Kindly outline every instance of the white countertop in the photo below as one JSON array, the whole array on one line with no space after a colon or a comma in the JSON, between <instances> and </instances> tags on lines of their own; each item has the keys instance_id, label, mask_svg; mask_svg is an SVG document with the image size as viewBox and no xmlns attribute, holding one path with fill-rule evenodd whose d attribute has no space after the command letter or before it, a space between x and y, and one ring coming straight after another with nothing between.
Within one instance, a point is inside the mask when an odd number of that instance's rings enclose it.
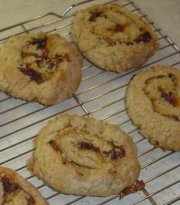
<instances>
[{"instance_id":1,"label":"white countertop","mask_svg":"<svg viewBox=\"0 0 180 205\"><path fill-rule=\"evenodd\" d=\"M36 103L29 103L16 99L7 97L4 93L0 93L0 151L1 155L0 160L0 164L16 170L25 178L38 188L44 197L49 199L49 204L53 205L72 204L84 205L101 204L109 200L109 204L117 205L122 204L150 204L151 200L153 204L169 204L176 203L179 196L179 185L178 181L179 173L179 152L167 152L157 148L153 148L151 144L141 136L137 129L131 123L127 114L124 103L125 91L127 83L138 70L121 75L111 72L105 72L91 65L88 61L84 61L84 66L89 68L82 71L83 80L78 89L77 94L79 104L75 98L71 98L66 101L53 106L44 107ZM137 145L137 149L142 169L140 176L146 183L146 192L138 192L124 198L119 201L119 197L115 198L93 197L82 197L71 195L57 194L48 187L43 185L42 181L38 180L29 173L25 167L27 159L30 157L33 146L33 140L39 130L46 124L48 120L65 111L82 115L88 113L94 118L104 120L110 123L120 125L122 129L131 135L133 140ZM0 0L0 30L4 28L42 14L49 12L54 12L58 14L62 14L64 10L75 2L83 0ZM137 4L157 24L180 48L180 28L179 24L180 16L180 0L134 0ZM157 53L149 59L149 61L142 67L146 68L159 62L166 65L179 64L179 55L164 37L161 40L161 47ZM65 22L57 21L52 25L48 24L48 28L51 26L51 31L55 28L61 28L66 35L70 26L64 27L60 24ZM36 27L31 21L29 28ZM5 38L1 36L6 35L1 32L0 33L0 39ZM71 18L67 18L67 24L71 22ZM40 25L37 19L34 24ZM13 34L9 30L7 36ZM108 0L98 0L95 2L106 1ZM21 26L21 30L16 32L24 31Z\"/></svg>"},{"instance_id":2,"label":"white countertop","mask_svg":"<svg viewBox=\"0 0 180 205\"><path fill-rule=\"evenodd\" d=\"M41 14L51 11L61 14L66 8L74 3L80 0L29 0L31 1L23 0L0 0L0 29L22 21ZM147 15L151 17L153 21L155 21L176 44L180 47L180 27L179 23L180 19L180 0L135 0L136 4L144 10Z\"/></svg>"}]
</instances>

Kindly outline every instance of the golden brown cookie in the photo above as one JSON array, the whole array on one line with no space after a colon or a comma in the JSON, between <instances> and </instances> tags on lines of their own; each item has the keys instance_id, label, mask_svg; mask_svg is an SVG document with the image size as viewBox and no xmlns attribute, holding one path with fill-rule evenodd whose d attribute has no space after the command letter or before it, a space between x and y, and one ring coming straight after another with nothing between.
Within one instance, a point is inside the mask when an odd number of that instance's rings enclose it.
<instances>
[{"instance_id":1,"label":"golden brown cookie","mask_svg":"<svg viewBox=\"0 0 180 205\"><path fill-rule=\"evenodd\" d=\"M136 126L138 126L143 135L149 139L151 143L162 148L176 151L180 150L180 70L177 69L170 66L162 66L158 65L150 69L140 72L131 81L127 91L126 101L129 114L133 121Z\"/></svg>"},{"instance_id":2,"label":"golden brown cookie","mask_svg":"<svg viewBox=\"0 0 180 205\"><path fill-rule=\"evenodd\" d=\"M50 122L41 130L36 139L35 144L36 149L32 157L28 162L28 166L32 173L37 176L50 186L57 191L68 194L100 196L106 196L114 194L118 194L127 187L135 183L139 175L140 167L137 157L136 148L130 137L127 134L120 130L118 126L108 124L102 121L93 119L88 117L81 117L77 115L62 114Z\"/></svg>"},{"instance_id":3,"label":"golden brown cookie","mask_svg":"<svg viewBox=\"0 0 180 205\"><path fill-rule=\"evenodd\" d=\"M14 171L10 169L2 167L0 167L0 205L48 205L48 204L38 191L37 192L36 188L26 181L18 174Z\"/></svg>"},{"instance_id":4,"label":"golden brown cookie","mask_svg":"<svg viewBox=\"0 0 180 205\"><path fill-rule=\"evenodd\" d=\"M96 5L86 9L80 11L76 14L74 18L72 30L72 34L74 41L78 46L84 56L98 66L108 71L112 71L121 72L129 70L140 66L144 64L154 53L158 47L156 34L153 32L152 28L135 14L123 7L118 4L108 4L104 5Z\"/></svg>"},{"instance_id":5,"label":"golden brown cookie","mask_svg":"<svg viewBox=\"0 0 180 205\"><path fill-rule=\"evenodd\" d=\"M36 34L27 34L10 38L4 45L0 52L0 90L12 96L29 101L36 101L42 104L47 105L58 103L72 96L77 89L81 79L81 74L82 58L78 51L67 42L58 34L50 34L46 35L41 32Z\"/></svg>"}]
</instances>

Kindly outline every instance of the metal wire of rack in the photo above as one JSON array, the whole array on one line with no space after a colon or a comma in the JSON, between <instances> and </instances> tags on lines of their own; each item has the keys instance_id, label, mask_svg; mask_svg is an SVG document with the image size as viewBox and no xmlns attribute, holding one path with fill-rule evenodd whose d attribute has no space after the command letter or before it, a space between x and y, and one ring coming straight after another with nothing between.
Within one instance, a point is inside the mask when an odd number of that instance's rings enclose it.
<instances>
[{"instance_id":1,"label":"metal wire of rack","mask_svg":"<svg viewBox=\"0 0 180 205\"><path fill-rule=\"evenodd\" d=\"M89 204L99 204L97 205L110 204L135 205L137 204L146 205L176 205L180 204L180 156L178 152L164 151L158 148L153 147L139 132L137 128L132 123L128 116L124 101L125 91L132 76L140 70L145 69L156 64L166 64L175 66L180 64L180 50L158 26L131 0L86 0L75 4L66 9L62 16L56 13L50 12L16 24L0 30L0 45L9 38L15 35L20 35L24 33L30 33L39 31L43 31L47 33L56 32L60 34L71 43L71 35L70 31L73 17L76 11L89 6L93 4L119 2L125 7L137 14L151 25L157 34L160 45L159 51L144 65L140 68L122 74L118 74L104 71L96 67L84 58L84 66L82 69L82 81L76 94L71 98L62 103L51 106L42 106L37 103L27 102L9 97L5 93L0 93L0 165L12 168L37 187L42 194L52 205ZM63 112L70 112L85 115L117 124L130 135L137 146L138 150L138 157L141 164L141 172L140 177L145 183L145 188L141 191L127 196L119 200L118 196L101 197L68 196L56 192L52 190L35 177L30 174L26 168L26 160L31 156L33 149L33 140L38 132L47 122L50 119Z\"/></svg>"}]
</instances>

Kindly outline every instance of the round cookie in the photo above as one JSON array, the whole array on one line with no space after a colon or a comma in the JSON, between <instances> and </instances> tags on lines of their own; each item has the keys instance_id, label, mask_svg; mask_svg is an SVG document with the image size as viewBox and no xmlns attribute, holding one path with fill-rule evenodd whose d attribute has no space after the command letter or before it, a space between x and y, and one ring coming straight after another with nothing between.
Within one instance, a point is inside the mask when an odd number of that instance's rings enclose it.
<instances>
[{"instance_id":1,"label":"round cookie","mask_svg":"<svg viewBox=\"0 0 180 205\"><path fill-rule=\"evenodd\" d=\"M120 130L118 126L108 124L102 121L93 119L88 117L82 117L75 115L63 114L51 121L41 130L36 139L35 144L36 149L32 157L28 162L28 167L36 177L37 176L50 186L57 191L67 194L101 196L106 196L114 194L118 194L127 187L135 183L139 175L140 167L137 157L136 148L130 137L127 134Z\"/></svg>"},{"instance_id":2,"label":"round cookie","mask_svg":"<svg viewBox=\"0 0 180 205\"><path fill-rule=\"evenodd\" d=\"M136 75L132 80L127 90L126 102L129 114L133 121L135 125L139 127L141 133L150 140L151 143L159 147L170 150L179 151L180 149L180 70L177 69L170 66L161 66L159 65L149 69L141 72Z\"/></svg>"},{"instance_id":3,"label":"round cookie","mask_svg":"<svg viewBox=\"0 0 180 205\"><path fill-rule=\"evenodd\" d=\"M26 181L18 174L14 171L10 169L2 167L0 167L0 205L11 205L9 204L16 205L48 205L48 204L38 191L37 192L36 188Z\"/></svg>"},{"instance_id":4,"label":"round cookie","mask_svg":"<svg viewBox=\"0 0 180 205\"><path fill-rule=\"evenodd\" d=\"M96 5L86 9L80 11L75 15L73 23L72 32L72 36L75 42L78 46L84 56L99 67L109 71L123 72L140 66L144 64L150 56L152 56L158 47L157 41L157 37L150 26L142 20L135 14L123 7L118 4L108 4L104 5Z\"/></svg>"},{"instance_id":5,"label":"round cookie","mask_svg":"<svg viewBox=\"0 0 180 205\"><path fill-rule=\"evenodd\" d=\"M73 47L58 34L50 34L46 35L41 32L34 34L27 34L20 36L13 37L8 40L5 43L0 52L0 90L11 96L29 101L36 101L42 104L47 105L58 103L72 96L78 88L81 78L82 57L77 49Z\"/></svg>"}]
</instances>

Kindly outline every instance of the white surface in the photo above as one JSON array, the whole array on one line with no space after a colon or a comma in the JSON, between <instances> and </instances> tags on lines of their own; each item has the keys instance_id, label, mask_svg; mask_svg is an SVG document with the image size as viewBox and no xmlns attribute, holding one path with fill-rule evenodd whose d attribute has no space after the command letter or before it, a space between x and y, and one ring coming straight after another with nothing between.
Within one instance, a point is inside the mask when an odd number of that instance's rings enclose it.
<instances>
[{"instance_id":1,"label":"white surface","mask_svg":"<svg viewBox=\"0 0 180 205\"><path fill-rule=\"evenodd\" d=\"M138 130L132 124L128 117L124 102L125 90L130 79L138 70L132 71L124 75L103 71L91 65L84 59L84 68L82 72L83 79L76 94L77 99L72 98L62 103L53 106L45 107L36 103L26 102L12 98L8 98L5 94L0 92L0 165L6 166L15 170L34 185L39 188L44 197L49 198L49 205L64 205L78 199L78 196L57 194L35 177L30 174L25 167L26 161L31 155L33 147L32 143L37 133L47 122L51 118L62 112L68 112L83 115L87 113L98 119L104 120L110 123L118 124L125 131L130 134L138 149L138 155L142 170L141 171L140 179L143 179L146 184L145 188L158 205L162 205L180 196L180 173L179 168L180 156L178 152L175 153L167 151L163 151L158 148L153 148L151 144L139 134ZM38 0L25 1L19 0L0 0L0 6L1 28L49 11L54 11L60 14L68 4L72 4L71 0L67 1L63 1L47 0L46 1ZM175 50L160 33L156 31L161 46L159 50L143 67L145 69L156 64L176 64L180 65L179 56ZM130 195L120 200L117 198L105 204L112 205L131 205L139 201L141 205L151 205L149 200L144 201L145 195L142 191ZM54 24L45 26L41 29L45 30L48 29L52 30L57 28L56 32L63 34L65 38L69 38L70 25L65 27L72 19L70 18L63 21L59 21ZM146 12L151 17L165 30L163 26L163 16L156 18L156 11L149 7L148 3L154 0L141 1L143 0L135 0ZM103 203L108 199L113 199L113 197L86 197L73 203L73 205L93 205ZM41 20L36 20L26 25L28 29L42 24ZM76 99L82 103L84 107L77 103ZM162 1L156 1L160 3L169 1L166 0ZM173 30L169 29L168 31L174 34ZM179 36L172 39L177 41ZM14 30L23 30L19 27ZM0 35L8 35L8 31L7 33ZM173 26L172 22L169 26ZM83 111L85 107L86 113Z\"/></svg>"},{"instance_id":2,"label":"white surface","mask_svg":"<svg viewBox=\"0 0 180 205\"><path fill-rule=\"evenodd\" d=\"M61 14L64 10L66 8L76 2L78 0L0 0L0 29L8 26L41 14L51 11ZM180 48L180 27L179 23L180 19L180 0L135 0L136 3L156 22L169 36Z\"/></svg>"}]
</instances>

